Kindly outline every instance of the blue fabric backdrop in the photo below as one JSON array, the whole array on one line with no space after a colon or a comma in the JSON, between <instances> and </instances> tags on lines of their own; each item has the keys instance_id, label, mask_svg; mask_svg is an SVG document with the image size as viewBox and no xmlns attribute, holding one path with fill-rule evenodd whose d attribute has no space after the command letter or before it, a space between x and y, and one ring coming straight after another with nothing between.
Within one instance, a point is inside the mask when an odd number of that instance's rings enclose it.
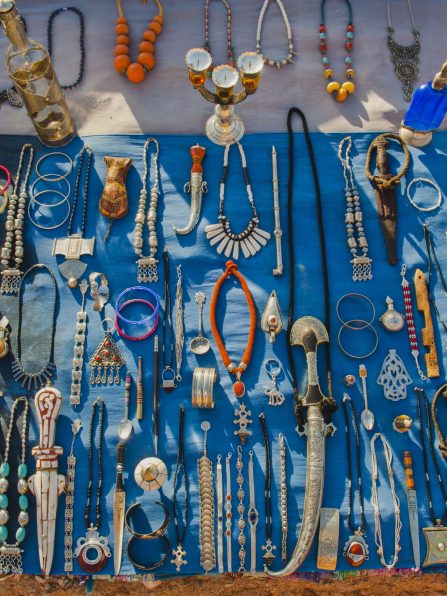
<instances>
[{"instance_id":1,"label":"blue fabric backdrop","mask_svg":"<svg viewBox=\"0 0 447 596\"><path fill-rule=\"evenodd\" d=\"M211 421L207 452L215 464L218 454L232 453L234 520L236 516L236 450L239 440L234 436L233 413L238 401L232 396L230 375L224 370L209 327L209 305L214 284L223 271L225 259L210 247L204 232L205 224L216 222L223 150L200 136L159 136L161 188L157 226L161 251L166 245L172 258L171 287L175 293L175 265L182 264L185 311L185 340L183 380L171 395L160 391L160 455L168 465L169 475L160 498L171 506L180 403L186 404L185 446L187 471L190 483L190 507L185 547L189 564L181 569L184 574L200 573L198 533L199 510L196 460L202 454L201 420ZM343 135L313 133L313 139L322 191L329 258L334 394L340 406L333 419L339 431L327 443L325 491L323 505L340 508L341 515L338 569L348 569L341 550L350 533L346 526L347 500L347 469L344 422L341 404L344 374L358 374L358 362L345 357L337 347L335 301L346 292L361 291L373 300L378 314L374 324L380 336L377 353L366 360L370 406L376 417L375 431L383 431L394 449L393 463L403 523L398 567L412 567L413 561L408 523L402 450L413 450L421 527L429 524L417 423L405 436L392 431L392 419L403 412L416 419L415 399L410 387L406 401L395 403L386 400L376 380L388 349L396 347L415 383L419 380L410 352L406 330L394 335L386 332L378 321L388 294L395 300L396 308L403 313L400 268L403 259L408 266L408 279L412 279L416 266L426 269L422 240L421 221L429 221L442 266L446 260L444 207L422 219L404 197L405 180L399 190L398 250L401 262L393 267L387 264L372 189L364 173L365 153L373 135L353 134L355 177L360 188L365 223L373 264L374 281L354 284L345 240L343 178L337 154L338 144ZM76 313L79 309L80 292L68 289L51 254L53 233L40 231L26 221L26 267L38 261L49 264L57 277L60 294L55 345L57 372L54 382L65 397L57 429L57 443L64 447L64 457L60 459L60 472L65 472L73 418L80 416L84 426L75 448L77 457L74 542L83 535L88 459L88 425L93 399L102 394L107 406L101 534L108 536L113 550L112 504L115 479L117 424L123 416L124 375L120 386L93 388L89 385L89 366L85 364L81 406L75 413L68 402ZM109 281L112 299L106 309L109 315L118 293L136 282L135 256L132 245L134 219L141 185L143 136L97 136L84 139L93 148L95 156L91 179L86 237L97 236L94 257L83 257L90 271L104 271ZM287 445L288 506L289 524L288 546L289 556L295 544L301 518L305 486L306 440L296 435L291 392L287 372L279 381L287 400L280 408L269 407L262 387L268 380L262 363L271 355L279 359L287 370L285 332L271 345L258 325L254 353L244 378L248 394L245 399L253 414L252 434L244 450L245 474L250 448L254 451L257 507L259 512L257 570L262 570L262 545L265 539L263 490L265 457L258 415L265 410L272 449L273 473L273 541L278 547L274 570L280 567L281 532L278 499L279 481L279 433L284 433ZM260 318L270 292L275 288L286 320L288 305L288 277L286 212L288 153L287 134L246 135L243 141L262 228L273 232L271 156L272 143L278 151L279 183L286 270L283 278L272 277L276 249L273 238L253 259L239 259L239 267L252 292ZM295 318L308 314L323 318L322 288L314 190L303 134L297 134L294 203L296 251L296 297ZM128 506L138 500L155 526L159 519L158 494L145 494L134 483L133 471L137 461L153 453L152 436L153 339L134 343L117 340L134 380L138 355L143 355L145 402L144 421L136 422L134 391L130 411L135 431L125 451L125 482ZM108 223L96 210L105 175L104 155L130 156L134 161L127 180L131 210L126 218L115 223L108 243L102 241ZM172 224L183 225L189 217L189 200L182 191L190 170L189 147L198 142L206 146L205 175L209 187L198 228L188 236L176 237ZM223 293L218 317L229 353L236 361L244 349L248 328L247 307L240 287L231 280ZM433 177L444 190L447 134L439 132L426 150L411 149L413 159L406 181L415 176ZM30 362L37 350L45 350L48 302L43 300L38 283L46 281L39 275L35 282L40 298L27 312L24 330L24 359ZM242 230L250 214L238 156L234 149L231 153L225 208ZM211 411L191 409L191 373L196 366L218 366L219 376L215 389L216 407ZM369 441L372 436L361 427L363 475L370 559L363 568L381 567L374 543L374 517L370 503L371 487ZM394 546L394 516L387 482L382 483L385 461L379 456L381 479L380 499L386 559L391 557ZM213 349L205 356L195 357L187 347L197 331L197 317L194 293L202 289L207 297L204 320L206 333ZM25 392L12 381L9 357L0 362L4 398L0 400L3 430L13 398ZM27 573L39 573L34 500L31 496L31 519L25 544L24 568ZM23 137L1 136L0 162L15 170ZM52 573L63 573L64 497L59 499L56 547ZM102 338L100 318L87 300L89 321L85 362ZM35 469L30 447L36 444L36 423L33 409L28 452L29 469ZM316 570L317 538L301 570ZM10 298L1 298L1 308L15 325L14 303ZM301 389L305 388L303 351L295 349ZM350 391L359 415L363 405L360 384ZM233 570L238 568L236 522L233 526ZM83 143L79 138L65 149L74 158ZM441 311L445 313L446 301L437 282L435 290ZM434 491L436 510L442 515L442 501L437 487ZM123 553L122 574L135 572ZM146 556L157 559L158 546L152 542ZM445 376L443 365L440 381L426 384L430 395ZM175 575L175 568L167 562L159 573ZM445 339L437 333L438 352L442 357ZM29 286L25 295L27 305L36 295ZM113 574L113 556L102 573ZM168 533L174 548L175 532L171 522ZM395 168L402 156L392 148ZM162 294L162 267L156 289ZM38 157L45 152L34 139ZM56 231L58 238L66 234L66 226ZM351 312L357 316L366 314L353 306ZM249 565L249 542L247 530L247 569ZM423 321L416 313L418 331ZM422 557L426 548L421 534ZM74 572L82 572L75 561ZM245 503L248 509L248 480ZM358 341L366 341L359 332Z\"/></svg>"}]
</instances>

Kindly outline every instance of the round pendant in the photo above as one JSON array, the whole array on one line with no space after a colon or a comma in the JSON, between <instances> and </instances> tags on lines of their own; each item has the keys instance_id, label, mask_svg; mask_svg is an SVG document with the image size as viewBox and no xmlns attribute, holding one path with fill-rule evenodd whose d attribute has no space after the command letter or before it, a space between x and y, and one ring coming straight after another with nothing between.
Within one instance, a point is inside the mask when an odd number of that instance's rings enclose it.
<instances>
[{"instance_id":1,"label":"round pendant","mask_svg":"<svg viewBox=\"0 0 447 596\"><path fill-rule=\"evenodd\" d=\"M244 396L245 392L245 387L244 383L240 380L238 380L234 383L233 387L233 391L237 398L241 399Z\"/></svg>"},{"instance_id":2,"label":"round pendant","mask_svg":"<svg viewBox=\"0 0 447 596\"><path fill-rule=\"evenodd\" d=\"M109 547L107 538L99 536L99 533L95 527L91 526L87 531L86 536L78 539L76 548L74 555L78 563L83 570L89 573L95 573L99 571L105 566L107 559L112 555Z\"/></svg>"},{"instance_id":3,"label":"round pendant","mask_svg":"<svg viewBox=\"0 0 447 596\"><path fill-rule=\"evenodd\" d=\"M367 544L362 535L352 535L346 543L343 550L343 554L349 564L354 567L360 567L369 557L369 552Z\"/></svg>"},{"instance_id":4,"label":"round pendant","mask_svg":"<svg viewBox=\"0 0 447 596\"><path fill-rule=\"evenodd\" d=\"M136 466L134 474L135 481L139 487L149 491L159 489L163 485L166 480L168 475L165 463L157 457L151 457L141 460Z\"/></svg>"}]
</instances>

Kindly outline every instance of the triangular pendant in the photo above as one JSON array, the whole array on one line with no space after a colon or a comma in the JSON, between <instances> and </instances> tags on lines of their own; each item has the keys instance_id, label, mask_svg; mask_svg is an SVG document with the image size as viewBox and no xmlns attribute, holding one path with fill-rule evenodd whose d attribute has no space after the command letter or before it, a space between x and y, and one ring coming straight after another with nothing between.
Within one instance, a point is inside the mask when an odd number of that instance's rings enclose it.
<instances>
[{"instance_id":1,"label":"triangular pendant","mask_svg":"<svg viewBox=\"0 0 447 596\"><path fill-rule=\"evenodd\" d=\"M89 364L91 368L90 381L92 385L99 384L114 383L118 384L120 379L120 369L125 365L125 361L111 335L111 331L107 330L104 337L101 341L98 347L89 360Z\"/></svg>"}]
</instances>

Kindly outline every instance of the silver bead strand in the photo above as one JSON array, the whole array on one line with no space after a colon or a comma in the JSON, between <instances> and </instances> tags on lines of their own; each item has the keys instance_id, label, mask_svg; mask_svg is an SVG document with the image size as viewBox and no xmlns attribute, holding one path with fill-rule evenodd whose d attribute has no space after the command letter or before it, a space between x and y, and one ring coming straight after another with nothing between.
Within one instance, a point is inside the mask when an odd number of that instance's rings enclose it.
<instances>
[{"instance_id":1,"label":"silver bead strand","mask_svg":"<svg viewBox=\"0 0 447 596\"><path fill-rule=\"evenodd\" d=\"M287 553L287 538L288 528L287 505L287 494L286 471L286 449L284 440L284 436L281 432L279 436L280 446L280 477L281 509L281 522L282 536L281 559L284 563L288 560Z\"/></svg>"},{"instance_id":2,"label":"silver bead strand","mask_svg":"<svg viewBox=\"0 0 447 596\"><path fill-rule=\"evenodd\" d=\"M236 466L237 472L237 476L236 480L238 487L237 495L239 502L237 509L239 516L237 524L239 531L238 539L239 549L239 561L240 563L238 571L240 573L246 573L245 565L246 553L245 546L246 542L245 531L246 523L244 517L245 510L244 501L245 493L243 489L244 479L243 472L242 445L237 447L238 454Z\"/></svg>"},{"instance_id":3,"label":"silver bead strand","mask_svg":"<svg viewBox=\"0 0 447 596\"><path fill-rule=\"evenodd\" d=\"M264 3L261 9L258 20L256 38L256 51L263 59L265 63L271 66L279 68L293 62L293 56L298 53L294 50L292 31L290 23L284 6L281 0L275 0L280 10L283 19L287 34L288 46L288 54L286 58L279 60L272 60L262 53L261 46L261 38L263 22L270 0L264 0Z\"/></svg>"}]
</instances>

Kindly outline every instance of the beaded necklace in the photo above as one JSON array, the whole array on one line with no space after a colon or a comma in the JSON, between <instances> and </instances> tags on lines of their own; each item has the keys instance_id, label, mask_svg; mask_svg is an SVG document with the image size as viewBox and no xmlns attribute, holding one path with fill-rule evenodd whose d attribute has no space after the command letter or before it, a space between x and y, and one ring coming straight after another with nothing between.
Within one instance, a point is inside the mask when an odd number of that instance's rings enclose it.
<instances>
[{"instance_id":1,"label":"beaded necklace","mask_svg":"<svg viewBox=\"0 0 447 596\"><path fill-rule=\"evenodd\" d=\"M154 0L159 12L148 25L143 35L143 39L139 45L139 53L136 62L131 62L129 46L129 28L127 20L123 13L121 0L117 0L117 4L119 16L116 21L116 41L114 67L121 74L126 75L130 82L137 84L142 82L145 78L147 72L154 68L155 64L154 51L157 37L162 32L163 20L163 9L160 0Z\"/></svg>"},{"instance_id":2,"label":"beaded necklace","mask_svg":"<svg viewBox=\"0 0 447 596\"><path fill-rule=\"evenodd\" d=\"M184 446L184 425L185 413L184 406L180 405L180 414L177 459L174 478L174 494L173 499L174 521L177 547L172 552L175 558L170 561L175 566L178 573L182 566L188 563L184 558L186 555L184 548L184 542L187 528L188 508L188 501L189 497L187 472L185 467ZM177 498L178 488L177 484L179 475L183 469L184 501L182 527L180 532L180 516L177 511Z\"/></svg>"},{"instance_id":3,"label":"beaded necklace","mask_svg":"<svg viewBox=\"0 0 447 596\"><path fill-rule=\"evenodd\" d=\"M232 34L231 29L232 25L231 18L231 8L227 0L221 0L225 7L227 14L227 53L228 65L235 67L236 65L234 55L234 49L232 45ZM211 49L209 39L209 4L210 0L205 0L204 11L204 22L205 34L204 49L211 54ZM208 76L211 76L213 69L211 65L208 70Z\"/></svg>"},{"instance_id":4,"label":"beaded necklace","mask_svg":"<svg viewBox=\"0 0 447 596\"><path fill-rule=\"evenodd\" d=\"M259 55L261 55L265 63L271 66L275 66L278 68L293 62L293 56L298 53L294 51L293 38L290 23L285 8L281 0L275 0L281 12L287 33L288 45L288 55L283 59L272 60L262 53L261 48L261 37L263 22L270 0L264 0L264 3L261 9L258 20L256 38L256 50Z\"/></svg>"},{"instance_id":5,"label":"beaded necklace","mask_svg":"<svg viewBox=\"0 0 447 596\"><path fill-rule=\"evenodd\" d=\"M23 549L19 548L26 535L26 526L29 522L28 505L28 498L25 494L28 490L27 478L28 471L26 463L26 443L28 423L28 415L29 405L26 397L19 397L14 402L11 409L3 461L0 468L0 574L7 574L12 573L19 574L23 573L22 562ZM6 525L9 519L7 493L9 486L8 478L10 471L9 456L11 436L13 431L16 412L20 403L23 403L23 417L21 431L21 457L18 469L18 479L17 490L20 495L19 500L20 512L18 518L19 527L15 534L15 544L7 544L8 532Z\"/></svg>"},{"instance_id":6,"label":"beaded necklace","mask_svg":"<svg viewBox=\"0 0 447 596\"><path fill-rule=\"evenodd\" d=\"M61 89L66 90L72 89L78 86L81 82L84 74L85 56L85 26L83 13L77 7L64 7L55 10L51 13L48 21L47 36L47 42L48 52L51 58L52 57L53 43L52 35L53 21L61 13L70 11L76 14L79 18L80 34L79 38L80 48L80 53L79 70L78 75L74 82L64 85L60 85Z\"/></svg>"},{"instance_id":7,"label":"beaded necklace","mask_svg":"<svg viewBox=\"0 0 447 596\"><path fill-rule=\"evenodd\" d=\"M345 64L345 75L347 80L341 85L338 81L333 80L333 71L330 67L327 55L327 49L325 17L325 8L326 0L322 0L321 5L320 41L319 47L322 57L322 61L324 68L324 78L329 81L326 88L327 92L335 97L338 102L344 102L348 96L354 92L355 88L354 84L352 80L355 76L355 72L352 66L352 61L351 54L353 47L354 30L352 6L349 0L345 0L348 10L348 22L345 35L346 39L345 43L345 47L347 54L344 60Z\"/></svg>"},{"instance_id":8,"label":"beaded necklace","mask_svg":"<svg viewBox=\"0 0 447 596\"><path fill-rule=\"evenodd\" d=\"M272 545L273 522L273 518L271 492L271 455L265 414L261 413L259 416L263 437L266 459L265 484L264 496L265 504L265 518L266 544L261 547L264 552L263 559L268 568L271 566L275 558L273 551L276 550L276 545Z\"/></svg>"},{"instance_id":9,"label":"beaded necklace","mask_svg":"<svg viewBox=\"0 0 447 596\"><path fill-rule=\"evenodd\" d=\"M31 144L24 144L21 150L17 172L11 197L10 196L5 226L6 234L5 240L1 252L1 257L2 279L0 287L0 295L5 294L18 294L22 275L20 268L24 257L23 230L25 209L27 197L27 188L33 160L34 156L34 150ZM28 163L20 185L26 152L28 152ZM12 250L14 244L14 266L11 261Z\"/></svg>"}]
</instances>

